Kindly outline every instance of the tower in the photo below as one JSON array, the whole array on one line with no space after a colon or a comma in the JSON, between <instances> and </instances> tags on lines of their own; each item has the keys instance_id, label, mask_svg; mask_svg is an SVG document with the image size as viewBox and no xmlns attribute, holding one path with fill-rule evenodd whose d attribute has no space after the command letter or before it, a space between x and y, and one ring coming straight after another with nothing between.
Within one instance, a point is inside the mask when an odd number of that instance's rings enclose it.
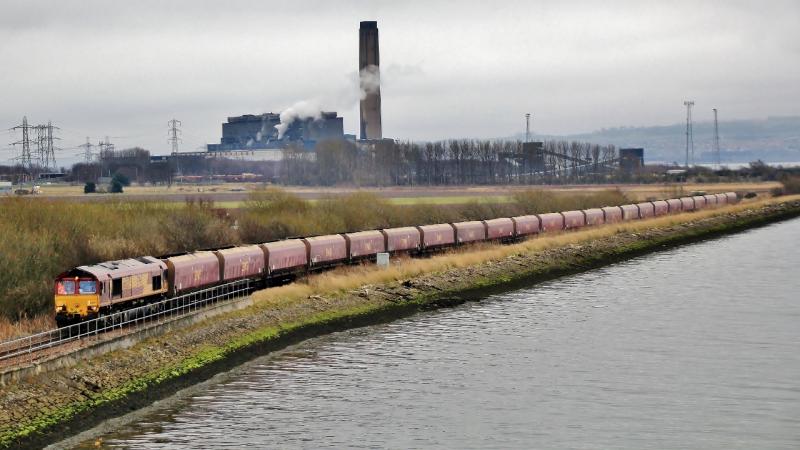
<instances>
[{"instance_id":1,"label":"tower","mask_svg":"<svg viewBox=\"0 0 800 450\"><path fill-rule=\"evenodd\" d=\"M378 26L376 21L361 21L359 32L359 73L361 93L360 112L360 139L382 139L380 82Z\"/></svg>"},{"instance_id":2,"label":"tower","mask_svg":"<svg viewBox=\"0 0 800 450\"><path fill-rule=\"evenodd\" d=\"M22 148L20 156L17 158L24 169L28 170L32 170L32 158L30 144L30 131L32 127L28 125L27 117L23 117L22 124L12 128L12 130L22 130L22 140L13 143L14 146L21 144Z\"/></svg>"},{"instance_id":3,"label":"tower","mask_svg":"<svg viewBox=\"0 0 800 450\"><path fill-rule=\"evenodd\" d=\"M686 123L686 167L688 170L690 163L690 148L691 150L691 163L694 164L694 149L693 140L692 117L692 108L694 105L694 101L688 100L683 102L686 107L687 112Z\"/></svg>"},{"instance_id":4,"label":"tower","mask_svg":"<svg viewBox=\"0 0 800 450\"><path fill-rule=\"evenodd\" d=\"M526 133L525 142L530 142L530 120L531 116L530 112L525 114L526 120Z\"/></svg>"},{"instance_id":5,"label":"tower","mask_svg":"<svg viewBox=\"0 0 800 450\"><path fill-rule=\"evenodd\" d=\"M716 168L719 169L721 165L720 144L719 137L718 116L718 112L717 108L713 108L714 120L714 153Z\"/></svg>"},{"instance_id":6,"label":"tower","mask_svg":"<svg viewBox=\"0 0 800 450\"><path fill-rule=\"evenodd\" d=\"M168 131L168 142L171 143L172 151L173 155L179 152L179 143L182 139L178 136L181 134L180 126L182 125L181 121L174 118L168 121L169 130Z\"/></svg>"}]
</instances>

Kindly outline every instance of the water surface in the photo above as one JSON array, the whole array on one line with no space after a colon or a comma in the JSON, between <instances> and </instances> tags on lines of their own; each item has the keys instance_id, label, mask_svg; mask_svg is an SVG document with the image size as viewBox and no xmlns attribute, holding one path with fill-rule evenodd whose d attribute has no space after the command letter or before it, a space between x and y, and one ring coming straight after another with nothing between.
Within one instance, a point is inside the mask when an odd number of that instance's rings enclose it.
<instances>
[{"instance_id":1,"label":"water surface","mask_svg":"<svg viewBox=\"0 0 800 450\"><path fill-rule=\"evenodd\" d=\"M384 325L367 327L310 340L286 351L255 360L188 395L165 402L121 428L102 434L102 444L113 447L154 448L566 448L572 449L649 448L789 449L800 445L800 219L728 237L683 247L453 308L429 312ZM92 448L94 438L80 444Z\"/></svg>"}]
</instances>

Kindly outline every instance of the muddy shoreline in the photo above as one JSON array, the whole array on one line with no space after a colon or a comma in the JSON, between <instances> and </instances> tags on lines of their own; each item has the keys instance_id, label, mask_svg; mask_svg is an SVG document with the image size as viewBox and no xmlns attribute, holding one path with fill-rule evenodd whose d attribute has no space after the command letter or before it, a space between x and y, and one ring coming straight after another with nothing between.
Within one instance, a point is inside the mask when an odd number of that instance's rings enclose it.
<instances>
[{"instance_id":1,"label":"muddy shoreline","mask_svg":"<svg viewBox=\"0 0 800 450\"><path fill-rule=\"evenodd\" d=\"M312 337L336 331L393 320L426 309L446 307L482 298L490 293L517 289L558 277L584 271L659 250L702 240L800 216L800 199L736 210L709 217L686 215L685 221L646 227L644 222L630 232L623 229L597 237L587 235L587 239L534 251L525 251L524 246L511 246L510 255L463 267L456 267L393 282L366 285L351 289L293 299L256 301L255 305L244 310L227 313L185 328L147 339L130 348L114 351L71 367L37 375L0 389L0 447L36 448L92 428L108 418L126 414L257 357Z\"/></svg>"}]
</instances>

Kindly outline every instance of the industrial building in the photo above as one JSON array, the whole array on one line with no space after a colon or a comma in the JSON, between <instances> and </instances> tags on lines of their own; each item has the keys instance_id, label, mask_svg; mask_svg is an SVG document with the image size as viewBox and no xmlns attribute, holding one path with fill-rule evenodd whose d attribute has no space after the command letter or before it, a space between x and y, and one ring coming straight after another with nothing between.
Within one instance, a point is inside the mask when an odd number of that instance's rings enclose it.
<instances>
[{"instance_id":1,"label":"industrial building","mask_svg":"<svg viewBox=\"0 0 800 450\"><path fill-rule=\"evenodd\" d=\"M335 112L320 112L316 118L297 118L290 122L284 133L280 137L277 126L281 124L280 113L270 112L258 115L250 114L230 117L222 125L222 136L218 144L207 144L207 157L219 157L254 160L278 161L282 159L282 149L292 146L312 151L319 141L328 139L355 140L355 136L344 134L343 118ZM363 95L360 104L360 144L366 148L383 141L381 117L381 100L380 89L378 29L376 21L361 21L359 31L359 63L361 88Z\"/></svg>"},{"instance_id":2,"label":"industrial building","mask_svg":"<svg viewBox=\"0 0 800 450\"><path fill-rule=\"evenodd\" d=\"M307 118L297 119L291 122L283 135L279 138L276 126L280 124L280 114L270 112L259 115L247 115L228 117L227 122L222 124L222 136L219 144L208 144L206 149L210 152L228 151L281 149L293 144L311 150L315 146L316 142L327 139L344 139L343 118L338 116L336 112L321 112L319 118Z\"/></svg>"},{"instance_id":3,"label":"industrial building","mask_svg":"<svg viewBox=\"0 0 800 450\"><path fill-rule=\"evenodd\" d=\"M619 163L622 170L628 172L638 170L644 167L644 148L619 148Z\"/></svg>"}]
</instances>

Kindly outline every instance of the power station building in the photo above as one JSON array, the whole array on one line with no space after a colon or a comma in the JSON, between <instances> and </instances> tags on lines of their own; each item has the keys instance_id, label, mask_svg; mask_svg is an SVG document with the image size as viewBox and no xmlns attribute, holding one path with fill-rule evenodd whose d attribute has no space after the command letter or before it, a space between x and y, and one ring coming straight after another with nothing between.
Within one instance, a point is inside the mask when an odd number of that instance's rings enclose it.
<instances>
[{"instance_id":1,"label":"power station building","mask_svg":"<svg viewBox=\"0 0 800 450\"><path fill-rule=\"evenodd\" d=\"M292 146L313 150L318 141L330 139L355 140L355 136L344 134L343 119L335 112L322 112L315 118L305 118L292 120L280 137L277 126L281 124L280 114L271 112L258 115L250 114L230 117L222 125L222 136L219 144L207 144L207 152L216 154L206 156L213 157L224 156L227 151L232 155L247 154L249 159L258 156L252 152L267 154L269 159L280 159L278 150ZM363 95L360 104L360 144L368 147L383 140L382 133L378 29L376 21L361 21L359 31L359 58L360 88Z\"/></svg>"},{"instance_id":2,"label":"power station building","mask_svg":"<svg viewBox=\"0 0 800 450\"><path fill-rule=\"evenodd\" d=\"M293 144L311 150L317 142L326 139L344 139L343 118L338 116L336 112L321 112L319 118L294 119L280 138L276 126L280 124L280 114L274 113L267 113L259 115L247 115L228 117L227 122L222 124L222 136L219 144L207 144L208 152L223 151L252 150L281 149Z\"/></svg>"}]
</instances>

